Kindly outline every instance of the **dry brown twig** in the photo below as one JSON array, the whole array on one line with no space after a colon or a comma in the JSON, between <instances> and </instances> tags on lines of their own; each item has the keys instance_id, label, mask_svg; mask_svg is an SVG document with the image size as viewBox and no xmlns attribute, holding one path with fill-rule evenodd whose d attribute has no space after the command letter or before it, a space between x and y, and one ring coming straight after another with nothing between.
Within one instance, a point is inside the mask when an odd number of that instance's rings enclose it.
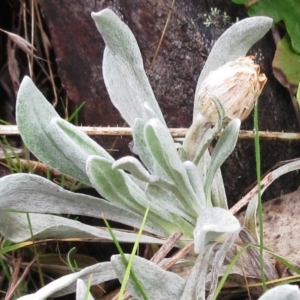
<instances>
[{"instance_id":1,"label":"dry brown twig","mask_svg":"<svg viewBox=\"0 0 300 300\"><path fill-rule=\"evenodd\" d=\"M91 136L132 136L132 129L129 127L104 127L82 126L78 126L78 128L88 135ZM300 141L300 133L280 132L263 131L259 131L259 136L261 140L291 141ZM20 135L19 131L16 125L0 125L0 135L13 136ZM184 138L189 128L169 128L170 132L173 138ZM241 130L239 135L239 139L254 139L254 132L246 130ZM216 136L217 139L221 134L221 133Z\"/></svg>"}]
</instances>

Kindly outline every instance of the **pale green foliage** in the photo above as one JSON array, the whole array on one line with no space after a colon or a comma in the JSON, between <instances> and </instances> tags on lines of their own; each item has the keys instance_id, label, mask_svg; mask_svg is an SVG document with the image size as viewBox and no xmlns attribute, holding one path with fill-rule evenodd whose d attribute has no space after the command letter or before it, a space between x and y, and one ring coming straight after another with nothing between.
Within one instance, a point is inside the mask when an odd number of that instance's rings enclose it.
<instances>
[{"instance_id":1,"label":"pale green foliage","mask_svg":"<svg viewBox=\"0 0 300 300\"><path fill-rule=\"evenodd\" d=\"M140 227L146 207L151 206L144 230L156 236L142 235L141 242L162 244L164 239L176 231L183 231L183 237L177 245L182 246L195 239L196 250L199 254L190 278L187 282L179 276L164 270L150 262L138 257L133 261L133 269L150 299L192 299L196 296L205 295L206 273L213 272L211 295L215 288L222 264L240 229L238 221L228 210L223 180L219 169L221 165L235 147L240 125L239 119L232 120L224 130L210 158L207 148L215 133L221 128L223 111L222 105L215 99L219 117L216 129L210 130L210 125L204 130L205 142L200 144L186 143L179 153L165 122L145 73L141 56L137 43L129 28L109 9L91 14L106 44L103 61L104 80L112 101L128 124L132 126L134 143L143 164L133 157L125 157L116 161L100 146L74 126L61 119L28 77L24 78L18 94L16 115L18 127L25 143L35 156L50 166L96 189L106 200L66 191L49 181L34 175L26 174L11 175L0 179L0 199L1 219L6 220L0 227L1 234L12 242L30 239L29 230L21 212L29 212L32 225L33 238L48 237L88 237L95 236L106 240L110 238L106 229L96 229L76 221L50 215L48 213L86 215L96 217L105 217L133 227ZM209 71L246 53L251 45L264 35L273 23L270 18L259 17L239 22L223 34L215 46L198 82L198 86ZM120 256L114 256L111 261L95 265L52 282L34 294L22 297L22 299L44 299L52 295L64 294L75 290L75 281L80 278L86 282L90 274L93 285L117 277L121 282L126 268ZM118 241L133 242L137 234L114 230ZM138 291L130 278L128 284L128 290L140 300ZM81 286L85 293L86 289L79 280L76 286ZM6 211L18 209L18 213Z\"/></svg>"},{"instance_id":2,"label":"pale green foliage","mask_svg":"<svg viewBox=\"0 0 300 300\"><path fill-rule=\"evenodd\" d=\"M300 292L299 287L295 285L290 285L286 284L284 285L278 286L273 288L269 290L263 295L258 299L260 300L299 300L300 298Z\"/></svg>"}]
</instances>

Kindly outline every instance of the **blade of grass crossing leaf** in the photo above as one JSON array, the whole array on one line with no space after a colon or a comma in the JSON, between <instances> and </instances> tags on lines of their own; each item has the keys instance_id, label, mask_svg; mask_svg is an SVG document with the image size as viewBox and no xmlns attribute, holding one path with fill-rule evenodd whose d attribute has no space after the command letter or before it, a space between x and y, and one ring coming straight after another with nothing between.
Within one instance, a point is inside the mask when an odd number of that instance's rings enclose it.
<instances>
[{"instance_id":1,"label":"blade of grass crossing leaf","mask_svg":"<svg viewBox=\"0 0 300 300\"><path fill-rule=\"evenodd\" d=\"M263 247L263 214L262 210L261 193L261 171L260 148L258 121L258 102L257 99L255 104L254 111L254 116L255 138L254 136L255 144L255 154L256 164L257 186L258 205L259 225L259 232L260 254L260 265L262 281L263 286L263 290L265 293L267 289L266 286L266 281L264 269Z\"/></svg>"},{"instance_id":2,"label":"blade of grass crossing leaf","mask_svg":"<svg viewBox=\"0 0 300 300\"><path fill-rule=\"evenodd\" d=\"M274 253L267 248L264 247L264 250L273 256L276 260L277 261L278 261L284 265L285 265L286 268L299 275L300 275L300 269L296 266L293 264L289 262L284 258Z\"/></svg>"},{"instance_id":3,"label":"blade of grass crossing leaf","mask_svg":"<svg viewBox=\"0 0 300 300\"><path fill-rule=\"evenodd\" d=\"M68 251L67 256L67 262L70 269L73 273L77 272L75 271L72 263L71 260L70 255L71 257L72 251L73 253L76 249L76 247L73 247Z\"/></svg>"},{"instance_id":4,"label":"blade of grass crossing leaf","mask_svg":"<svg viewBox=\"0 0 300 300\"><path fill-rule=\"evenodd\" d=\"M113 240L113 241L117 248L122 258L123 262L127 267L128 265L128 261L124 254L124 253L121 247L112 230L109 224L105 218L103 218L103 220ZM132 278L136 285L138 289L141 294L146 296L135 274L132 269L131 275L132 277ZM148 298L143 298L146 299Z\"/></svg>"},{"instance_id":5,"label":"blade of grass crossing leaf","mask_svg":"<svg viewBox=\"0 0 300 300\"><path fill-rule=\"evenodd\" d=\"M87 286L84 298L84 300L88 300L89 298L91 286L92 281L91 279L92 275L90 275Z\"/></svg>"},{"instance_id":6,"label":"blade of grass crossing leaf","mask_svg":"<svg viewBox=\"0 0 300 300\"><path fill-rule=\"evenodd\" d=\"M221 244L219 249L217 251L213 260L212 280L211 280L209 296L208 296L207 300L209 300L212 295L213 295L216 288L217 288L218 278L218 274L222 267L227 254L229 250L232 246L236 240L239 234L240 230L237 230L236 232L228 234L226 240Z\"/></svg>"},{"instance_id":7,"label":"blade of grass crossing leaf","mask_svg":"<svg viewBox=\"0 0 300 300\"><path fill-rule=\"evenodd\" d=\"M134 258L139 244L140 240L147 218L150 207L148 206L145 213L142 224L139 230L138 236L133 248L124 276L121 288L119 295L118 300L122 300L123 295L125 291L128 280L129 280L130 274L132 271L132 267ZM140 289L141 294L142 294L144 299L148 299L148 298L144 291L142 289L142 292Z\"/></svg>"},{"instance_id":8,"label":"blade of grass crossing leaf","mask_svg":"<svg viewBox=\"0 0 300 300\"><path fill-rule=\"evenodd\" d=\"M248 244L242 248L236 255L232 260L228 266L218 285L214 293L210 299L211 300L216 300L220 293L222 288L231 272L234 266L245 251L250 247L255 246L252 244Z\"/></svg>"},{"instance_id":9,"label":"blade of grass crossing leaf","mask_svg":"<svg viewBox=\"0 0 300 300\"><path fill-rule=\"evenodd\" d=\"M30 231L31 237L33 243L32 244L36 260L37 264L38 271L40 280L42 286L46 285L45 284L43 276L42 270L39 259L39 255L38 255L34 240L34 236L31 224L29 213L26 213L26 215Z\"/></svg>"}]
</instances>

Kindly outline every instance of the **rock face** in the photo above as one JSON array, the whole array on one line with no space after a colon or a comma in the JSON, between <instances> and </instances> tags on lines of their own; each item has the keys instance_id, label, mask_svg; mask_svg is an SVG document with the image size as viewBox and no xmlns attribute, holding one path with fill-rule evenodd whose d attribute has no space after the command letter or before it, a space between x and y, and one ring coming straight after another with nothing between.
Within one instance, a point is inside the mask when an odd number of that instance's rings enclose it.
<instances>
[{"instance_id":1,"label":"rock face","mask_svg":"<svg viewBox=\"0 0 300 300\"><path fill-rule=\"evenodd\" d=\"M300 191L296 191L271 200L264 203L263 208L263 217L264 245L276 254L288 259L292 263L300 267L300 249L299 245L300 237L300 233L299 229L300 225L298 216L300 212L300 208L299 204L300 200ZM237 217L242 225L244 222L244 212L237 215Z\"/></svg>"},{"instance_id":2,"label":"rock face","mask_svg":"<svg viewBox=\"0 0 300 300\"><path fill-rule=\"evenodd\" d=\"M299 190L274 199L265 203L263 208L264 216L264 237L266 246L268 247L276 253L287 259L291 262L299 266L300 266L300 250L299 243L300 239L299 234L300 234L299 227L299 218L298 218L300 206L299 207L300 197Z\"/></svg>"},{"instance_id":3,"label":"rock face","mask_svg":"<svg viewBox=\"0 0 300 300\"><path fill-rule=\"evenodd\" d=\"M198 77L210 50L215 41L230 24L220 18L212 18L211 9L217 7L223 16L225 11L233 23L237 17L247 17L244 8L229 1L207 1L178 0L172 8L170 1L146 0L118 1L107 0L81 1L72 0L67 2L48 0L39 0L49 28L61 80L66 89L71 100L77 103L85 102L82 123L86 125L105 126L124 126L124 122L109 100L103 81L101 63L104 44L90 16L92 11L98 11L107 7L113 9L132 30L140 47L149 79L169 127L189 127L192 119L194 93ZM269 34L251 50L262 67L262 71L268 75L268 82L260 99L260 130L281 131L296 131L296 121L288 94L276 81L272 74L271 63L274 53L274 45L271 34ZM223 170L225 184L230 204L235 203L239 196L255 179L254 141L240 141L235 151L224 165ZM269 142L261 142L262 167L263 173L279 161L299 157L299 147L291 143ZM268 198L273 198L297 188L299 181L295 175L288 175L285 180L273 185L266 194ZM105 148L119 149L114 156L119 157L130 153L127 146L130 139L106 139L97 139ZM157 54L155 61L154 58L170 12L171 17ZM253 130L253 124L250 116L243 124L243 129ZM211 23L207 28L204 23L210 17Z\"/></svg>"}]
</instances>

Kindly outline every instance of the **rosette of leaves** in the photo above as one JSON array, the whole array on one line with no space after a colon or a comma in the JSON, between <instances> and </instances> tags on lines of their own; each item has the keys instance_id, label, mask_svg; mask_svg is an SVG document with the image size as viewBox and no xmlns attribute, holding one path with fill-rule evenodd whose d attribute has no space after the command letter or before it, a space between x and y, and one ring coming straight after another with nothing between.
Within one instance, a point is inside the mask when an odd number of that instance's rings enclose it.
<instances>
[{"instance_id":1,"label":"rosette of leaves","mask_svg":"<svg viewBox=\"0 0 300 300\"><path fill-rule=\"evenodd\" d=\"M228 211L223 181L219 168L234 148L238 137L240 122L237 118L233 120L224 129L211 157L207 149L215 133L221 130L224 111L218 99L214 99L218 113L218 123L207 130L201 144L178 149L171 136L144 71L142 59L137 43L130 29L109 9L91 14L106 44L103 59L103 75L110 98L128 124L133 128L133 141L142 162L133 157L124 157L116 161L101 147L76 127L60 118L28 76L24 78L18 94L16 112L18 127L25 144L36 157L49 166L97 190L103 199L70 192L39 176L30 174L13 174L0 179L0 233L11 242L19 242L34 238L96 237L106 241L112 239L106 229L94 227L56 215L63 214L82 215L109 219L136 228L140 227L146 207L151 207L144 229L148 234L143 234L140 241L144 243L162 244L167 237L176 231L183 231L183 237L178 243L179 248L194 239L197 257L190 277L187 281L174 273L166 271L149 261L136 256L132 269L139 279L149 299L192 299L205 297L207 274L211 274L211 296L215 290L218 276L228 251L238 236L240 229L239 221ZM199 78L197 89L209 72L229 61L245 55L249 48L267 32L272 24L272 20L264 17L255 17L238 22L226 31L216 43ZM51 283L34 294L22 297L22 299L44 299L54 294L61 295L75 291L76 280L81 279L86 282L92 273L91 285L117 278L122 281L126 266L120 256L113 256L110 262L101 263L63 277ZM137 236L134 232L126 232L115 229L115 235L120 242L134 242ZM137 299L141 299L142 295L130 278L127 289ZM82 282L78 281L78 289L86 289ZM194 154L189 161L184 157L191 157L190 152ZM218 266L212 273L212 265Z\"/></svg>"}]
</instances>

